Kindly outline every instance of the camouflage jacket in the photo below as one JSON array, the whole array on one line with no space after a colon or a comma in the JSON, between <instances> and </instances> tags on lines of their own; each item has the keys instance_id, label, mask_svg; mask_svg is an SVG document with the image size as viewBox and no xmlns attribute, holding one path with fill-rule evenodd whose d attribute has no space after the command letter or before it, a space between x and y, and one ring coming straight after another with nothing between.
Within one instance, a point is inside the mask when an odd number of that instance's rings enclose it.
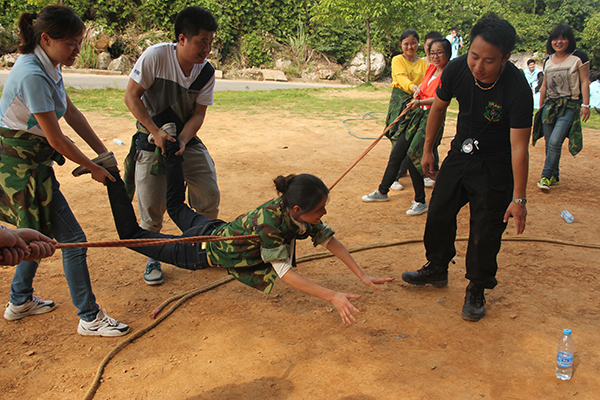
<instances>
[{"instance_id":1,"label":"camouflage jacket","mask_svg":"<svg viewBox=\"0 0 600 400\"><path fill-rule=\"evenodd\" d=\"M49 206L52 200L52 179L54 175L52 169L52 164L55 160L61 166L66 160L50 146L45 138L23 131L17 131L0 128L1 139L0 190L0 218L4 221L12 224L20 228L31 228L50 236L50 218L51 212Z\"/></svg>"},{"instance_id":2,"label":"camouflage jacket","mask_svg":"<svg viewBox=\"0 0 600 400\"><path fill-rule=\"evenodd\" d=\"M534 146L539 139L544 136L543 129L543 124L555 124L557 116L562 116L567 109L573 109L574 115L573 121L568 135L569 139L569 151L574 156L578 154L582 149L583 145L583 138L580 114L581 106L581 100L576 100L564 98L546 99L545 103L535 115L532 136L532 143Z\"/></svg>"},{"instance_id":3,"label":"camouflage jacket","mask_svg":"<svg viewBox=\"0 0 600 400\"><path fill-rule=\"evenodd\" d=\"M213 265L218 265L227 268L229 273L243 283L268 293L270 292L277 275L270 262L287 260L290 256L290 250L295 244L295 240L311 237L315 246L325 242L334 235L334 231L320 221L315 225L294 222L281 201L281 196L237 217L234 221L218 227L212 234L223 237L258 234L259 239L239 241L215 242L207 242L207 254ZM295 266L294 259L291 264Z\"/></svg>"}]
</instances>

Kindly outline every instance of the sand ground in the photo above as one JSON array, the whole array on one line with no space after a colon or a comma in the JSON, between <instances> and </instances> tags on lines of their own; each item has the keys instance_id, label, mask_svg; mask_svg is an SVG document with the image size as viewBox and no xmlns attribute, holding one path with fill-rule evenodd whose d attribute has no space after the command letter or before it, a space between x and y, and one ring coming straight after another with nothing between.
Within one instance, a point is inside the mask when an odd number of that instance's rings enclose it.
<instances>
[{"instance_id":1,"label":"sand ground","mask_svg":"<svg viewBox=\"0 0 600 400\"><path fill-rule=\"evenodd\" d=\"M529 241L504 241L499 257L498 287L487 292L487 316L476 324L459 318L467 282L464 277L465 241L457 242L456 265L451 266L448 288L412 287L400 281L401 272L418 269L426 260L421 242L352 253L369 275L398 278L375 291L363 285L339 260L331 258L301 263L297 271L325 287L363 296L353 302L360 311L357 326L344 326L331 304L296 291L279 280L269 296L234 281L191 299L157 327L121 351L107 366L95 399L339 399L352 400L405 399L596 399L600 397L599 292L597 249ZM348 135L340 120L321 115L303 119L290 114L210 112L200 134L216 162L222 198L220 217L227 221L275 196L271 182L275 175L304 172L315 174L331 185L371 143ZM65 281L59 252L40 265L35 282L36 294L55 301L59 306L54 312L13 322L0 321L0 397L4 399L76 399L84 397L101 361L122 339L80 337L76 332L78 320ZM598 132L584 127L584 150L575 158L564 152L561 164L562 184L545 195L535 186L544 160L543 144L531 148L531 171L528 185L529 211L525 236L597 244L600 236L600 187L596 178L600 142ZM390 194L390 203L364 204L360 198L376 188L390 151L390 142L382 142L333 189L324 222L336 229L336 236L350 248L422 238L426 216L406 217L413 194L409 178L401 179L408 189ZM168 298L225 277L225 271L218 269L192 272L164 265L165 284L151 288L141 281L146 258L125 248L89 250L87 258L97 301L113 317L129 324L134 332L150 324L152 310ZM72 178L74 163L55 168L63 191L90 241L117 239L104 187L87 177ZM129 147L115 144L113 138L128 143L134 128L133 120L88 112L85 116L121 162ZM563 328L572 328L576 349L574 378L567 383L554 377L556 346ZM381 122L367 121L350 126L358 136L377 136L382 129ZM1 267L0 288L7 301L14 268ZM458 236L468 236L468 206L459 215ZM328 96L370 96L374 94L352 91L332 91ZM299 256L323 251L304 242L299 245ZM575 216L575 222L567 225L559 215L565 208ZM93 154L66 126L65 130L89 155ZM504 237L515 238L515 228L511 221ZM455 121L448 120L445 136L452 136ZM164 232L179 233L172 222L168 220ZM444 139L439 154L446 154L450 139ZM384 110L388 99L380 95Z\"/></svg>"}]
</instances>

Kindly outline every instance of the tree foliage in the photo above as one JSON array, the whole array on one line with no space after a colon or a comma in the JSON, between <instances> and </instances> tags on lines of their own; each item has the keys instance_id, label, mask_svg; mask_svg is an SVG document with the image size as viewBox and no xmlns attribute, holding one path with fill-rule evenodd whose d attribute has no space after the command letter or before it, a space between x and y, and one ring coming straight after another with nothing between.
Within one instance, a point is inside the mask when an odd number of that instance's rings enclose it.
<instances>
[{"instance_id":1,"label":"tree foliage","mask_svg":"<svg viewBox=\"0 0 600 400\"><path fill-rule=\"evenodd\" d=\"M139 31L160 30L172 33L174 19L179 11L189 5L199 5L210 9L218 19L220 26L216 42L224 56L245 51L256 62L266 63L269 53L269 48L258 43L265 37L286 44L302 24L309 39L307 44L338 61L349 61L357 51L367 44L367 28L370 34L372 47L389 59L400 51L399 36L405 28L415 28L422 36L431 29L447 34L451 26L458 26L466 45L463 51L468 47L468 34L474 22L487 13L493 12L510 21L516 28L518 35L517 50L544 53L546 39L551 29L558 23L567 23L573 27L579 47L599 58L600 0L442 0L434 1L412 0L157 0L62 0L61 3L70 7L87 22L93 21L101 25L110 33L122 33L134 25ZM44 5L56 3L56 0L0 0L0 27L10 30L15 28L18 16L25 11L36 12Z\"/></svg>"}]
</instances>

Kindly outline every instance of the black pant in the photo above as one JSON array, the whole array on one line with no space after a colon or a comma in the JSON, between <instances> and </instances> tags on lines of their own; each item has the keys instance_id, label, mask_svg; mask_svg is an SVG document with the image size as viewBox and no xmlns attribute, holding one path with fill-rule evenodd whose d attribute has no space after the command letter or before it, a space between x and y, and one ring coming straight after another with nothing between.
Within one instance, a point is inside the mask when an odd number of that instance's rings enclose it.
<instances>
[{"instance_id":1,"label":"black pant","mask_svg":"<svg viewBox=\"0 0 600 400\"><path fill-rule=\"evenodd\" d=\"M471 155L455 153L451 151L442 164L430 202L424 237L427 259L432 265L447 268L448 264L456 254L455 243L457 227L457 215L461 208L469 202L470 208L470 231L466 259L466 277L478 287L491 289L496 286L497 256L501 246L501 238L507 224L503 222L505 212L512 199L513 185L512 165L472 159Z\"/></svg>"},{"instance_id":2,"label":"black pant","mask_svg":"<svg viewBox=\"0 0 600 400\"><path fill-rule=\"evenodd\" d=\"M410 144L406 139L404 134L399 136L399 137L391 152L385 172L379 187L379 192L383 194L387 194L391 185L396 179L401 166L407 155ZM409 171L415 194L415 201L422 203L425 203L425 189L422 175L419 172L412 162L409 159L406 164Z\"/></svg>"},{"instance_id":3,"label":"black pant","mask_svg":"<svg viewBox=\"0 0 600 400\"><path fill-rule=\"evenodd\" d=\"M161 238L173 238L197 236L208 236L218 227L224 224L224 220L210 219L196 213L185 204L185 187L181 156L177 157L171 152L165 161L167 173L167 210L171 218L183 232L181 236L156 233L142 229L138 224L134 210L118 172L110 172L116 178L116 182L106 181L112 212L120 239ZM174 265L181 268L194 270L208 268L206 250L202 249L201 243L173 243L157 246L131 247L128 248L154 259Z\"/></svg>"}]
</instances>

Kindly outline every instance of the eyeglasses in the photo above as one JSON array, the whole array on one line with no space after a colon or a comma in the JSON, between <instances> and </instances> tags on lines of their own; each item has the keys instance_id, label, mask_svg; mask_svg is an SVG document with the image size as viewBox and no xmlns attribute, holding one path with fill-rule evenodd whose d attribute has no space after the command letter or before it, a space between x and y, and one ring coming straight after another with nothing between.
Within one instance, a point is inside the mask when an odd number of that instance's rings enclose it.
<instances>
[{"instance_id":1,"label":"eyeglasses","mask_svg":"<svg viewBox=\"0 0 600 400\"><path fill-rule=\"evenodd\" d=\"M443 51L440 51L436 52L431 52L429 53L430 57L440 57L445 54L447 54Z\"/></svg>"}]
</instances>

